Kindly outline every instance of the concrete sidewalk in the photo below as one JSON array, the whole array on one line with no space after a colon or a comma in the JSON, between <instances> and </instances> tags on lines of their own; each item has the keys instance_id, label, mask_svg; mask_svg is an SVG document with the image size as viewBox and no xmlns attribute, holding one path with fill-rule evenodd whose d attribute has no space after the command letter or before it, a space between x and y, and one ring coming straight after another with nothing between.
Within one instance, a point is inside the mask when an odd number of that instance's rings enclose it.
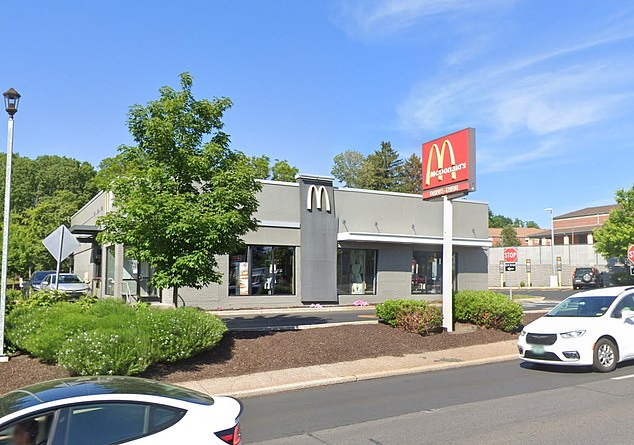
<instances>
[{"instance_id":1,"label":"concrete sidewalk","mask_svg":"<svg viewBox=\"0 0 634 445\"><path fill-rule=\"evenodd\" d=\"M179 385L213 395L230 395L241 398L316 387L393 376L497 362L516 359L518 355L515 339L501 342L478 345L468 347L395 357L379 357L346 362L264 372L240 376L176 383Z\"/></svg>"}]
</instances>

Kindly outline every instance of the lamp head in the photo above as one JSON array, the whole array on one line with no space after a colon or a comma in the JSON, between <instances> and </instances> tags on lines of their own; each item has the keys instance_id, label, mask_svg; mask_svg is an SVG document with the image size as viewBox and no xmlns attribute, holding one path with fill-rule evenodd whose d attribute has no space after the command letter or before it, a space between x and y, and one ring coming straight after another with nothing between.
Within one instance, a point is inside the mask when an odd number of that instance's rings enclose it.
<instances>
[{"instance_id":1,"label":"lamp head","mask_svg":"<svg viewBox=\"0 0 634 445\"><path fill-rule=\"evenodd\" d=\"M5 108L8 114L12 117L17 112L18 108L19 101L21 96L14 88L10 88L5 92L3 93L5 105Z\"/></svg>"}]
</instances>

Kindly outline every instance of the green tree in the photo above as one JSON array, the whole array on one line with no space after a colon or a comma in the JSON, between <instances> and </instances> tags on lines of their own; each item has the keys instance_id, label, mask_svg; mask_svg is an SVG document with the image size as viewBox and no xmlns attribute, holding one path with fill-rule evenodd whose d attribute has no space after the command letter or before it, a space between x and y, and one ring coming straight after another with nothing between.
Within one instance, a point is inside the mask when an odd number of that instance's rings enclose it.
<instances>
[{"instance_id":1,"label":"green tree","mask_svg":"<svg viewBox=\"0 0 634 445\"><path fill-rule=\"evenodd\" d=\"M65 190L75 194L78 201L84 203L94 196L98 190L94 180L96 173L91 164L87 162L82 162L72 158L50 155L40 156L33 160L16 155L12 162L12 168L11 207L12 211L20 212L38 205L40 200L54 195L56 191ZM0 195L4 196L4 181L0 181ZM6 161L6 155L2 155L3 171Z\"/></svg>"},{"instance_id":2,"label":"green tree","mask_svg":"<svg viewBox=\"0 0 634 445\"><path fill-rule=\"evenodd\" d=\"M525 227L528 228L533 228L538 229L541 227L536 222L532 220L529 220L525 222Z\"/></svg>"},{"instance_id":3,"label":"green tree","mask_svg":"<svg viewBox=\"0 0 634 445\"><path fill-rule=\"evenodd\" d=\"M390 142L383 141L380 148L368 156L363 165L361 176L364 187L374 190L399 191L401 180L403 173L402 168L404 162L400 159L397 151L393 149Z\"/></svg>"},{"instance_id":4,"label":"green tree","mask_svg":"<svg viewBox=\"0 0 634 445\"><path fill-rule=\"evenodd\" d=\"M178 306L178 289L184 286L199 288L212 282L220 282L222 274L217 271L215 255L233 253L243 246L241 237L246 233L257 228L257 221L253 216L257 208L256 193L261 186L255 180L256 172L246 155L229 149L229 136L223 132L222 113L232 105L229 98L195 100L192 94L192 78L187 72L180 75L181 90L177 91L167 86L160 88L160 98L145 105L133 105L128 114L128 126L137 147L121 146L119 150L130 162L124 175L117 176L110 184L114 197L115 210L99 219L104 228L100 241L124 244L132 258L150 263L154 270L151 282L156 288L173 288L173 304Z\"/></svg>"},{"instance_id":5,"label":"green tree","mask_svg":"<svg viewBox=\"0 0 634 445\"><path fill-rule=\"evenodd\" d=\"M515 228L511 225L507 225L502 228L501 235L501 239L500 243L502 247L520 246L521 244L520 240L517 235Z\"/></svg>"},{"instance_id":6,"label":"green tree","mask_svg":"<svg viewBox=\"0 0 634 445\"><path fill-rule=\"evenodd\" d=\"M104 159L100 162L99 169L94 179L94 182L99 190L109 190L112 182L120 176L126 175L132 168L133 163L138 159L141 158L140 153L136 153L139 147L121 147L118 154L114 157L109 157Z\"/></svg>"},{"instance_id":7,"label":"green tree","mask_svg":"<svg viewBox=\"0 0 634 445\"><path fill-rule=\"evenodd\" d=\"M255 156L251 157L249 160L252 166L255 170L255 174L257 179L270 179L270 158L265 155L259 157Z\"/></svg>"},{"instance_id":8,"label":"green tree","mask_svg":"<svg viewBox=\"0 0 634 445\"><path fill-rule=\"evenodd\" d=\"M286 160L281 160L275 159L275 163L271 166L271 161L269 157L265 155L259 157L255 156L250 158L249 161L256 172L256 179L267 179L288 182L295 182L295 176L299 171L299 169L290 165Z\"/></svg>"},{"instance_id":9,"label":"green tree","mask_svg":"<svg viewBox=\"0 0 634 445\"><path fill-rule=\"evenodd\" d=\"M400 191L407 193L422 194L422 162L420 157L414 153L403 162L403 173Z\"/></svg>"},{"instance_id":10,"label":"green tree","mask_svg":"<svg viewBox=\"0 0 634 445\"><path fill-rule=\"evenodd\" d=\"M629 246L634 244L634 185L629 190L619 189L615 192L615 201L621 206L612 210L609 217L601 228L595 229L594 233L595 243L595 250L606 257L625 258Z\"/></svg>"},{"instance_id":11,"label":"green tree","mask_svg":"<svg viewBox=\"0 0 634 445\"><path fill-rule=\"evenodd\" d=\"M16 218L14 235L9 238L17 244L10 246L10 258L14 257L16 261L10 265L14 275L28 272L29 276L33 270L54 268L56 261L43 245L42 240L61 225L70 226L70 218L85 202L81 197L68 190L58 190L51 195L41 198L37 206L27 210Z\"/></svg>"},{"instance_id":12,"label":"green tree","mask_svg":"<svg viewBox=\"0 0 634 445\"><path fill-rule=\"evenodd\" d=\"M365 156L360 152L352 150L348 150L335 156L333 160L333 166L331 173L339 182L344 183L346 187L353 188L362 188L366 185L362 183L362 173L365 160Z\"/></svg>"},{"instance_id":13,"label":"green tree","mask_svg":"<svg viewBox=\"0 0 634 445\"><path fill-rule=\"evenodd\" d=\"M299 169L290 165L286 160L276 160L275 164L271 168L271 179L278 181L293 182L295 181L295 177L298 173Z\"/></svg>"},{"instance_id":14,"label":"green tree","mask_svg":"<svg viewBox=\"0 0 634 445\"><path fill-rule=\"evenodd\" d=\"M94 182L94 178L96 174L94 167L89 162L81 162L75 159L52 155L38 156L34 161L37 184L33 203L34 207L38 205L40 199L53 196L56 191L62 190L71 192L75 195L78 202L84 203L90 199L96 194L98 190Z\"/></svg>"},{"instance_id":15,"label":"green tree","mask_svg":"<svg viewBox=\"0 0 634 445\"><path fill-rule=\"evenodd\" d=\"M513 219L509 218L502 215L495 215L489 207L489 228L503 228L508 225L513 225Z\"/></svg>"},{"instance_id":16,"label":"green tree","mask_svg":"<svg viewBox=\"0 0 634 445\"><path fill-rule=\"evenodd\" d=\"M36 165L32 159L14 154L12 160L11 206L11 212L21 212L33 206L34 202L35 192L37 189ZM0 196L4 197L4 189L5 185L4 178L4 174L6 166L6 154L1 154L0 159L1 171L3 174L0 184ZM4 204L4 200L2 199L0 206L3 210Z\"/></svg>"},{"instance_id":17,"label":"green tree","mask_svg":"<svg viewBox=\"0 0 634 445\"><path fill-rule=\"evenodd\" d=\"M40 156L34 160L16 155L12 163L11 220L9 245L8 274L15 276L28 276L33 269L50 268L55 262L41 242L44 238L61 224L69 224L70 218L78 209L96 193L97 189L94 182L95 170L89 163L70 158L52 155ZM0 186L0 194L4 195L4 180ZM5 164L6 156L2 155L0 163Z\"/></svg>"}]
</instances>

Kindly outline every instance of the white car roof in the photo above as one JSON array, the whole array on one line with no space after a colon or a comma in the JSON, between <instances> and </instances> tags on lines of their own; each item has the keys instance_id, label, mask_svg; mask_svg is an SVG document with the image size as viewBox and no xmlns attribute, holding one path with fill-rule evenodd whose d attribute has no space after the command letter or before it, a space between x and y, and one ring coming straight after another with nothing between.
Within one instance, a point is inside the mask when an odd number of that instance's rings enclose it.
<instances>
[{"instance_id":1,"label":"white car roof","mask_svg":"<svg viewBox=\"0 0 634 445\"><path fill-rule=\"evenodd\" d=\"M67 403L72 400L88 400L92 400L125 399L131 397L159 397L203 405L210 405L214 404L214 398L205 394L189 389L152 380L132 377L115 376L76 377L61 379L39 383L12 391L0 397L0 419L28 408L59 403Z\"/></svg>"},{"instance_id":2,"label":"white car roof","mask_svg":"<svg viewBox=\"0 0 634 445\"><path fill-rule=\"evenodd\" d=\"M624 286L601 288L593 289L581 292L576 293L570 296L577 296L590 297L597 296L595 297L613 296L617 296L626 291L630 290L634 290L634 286L630 285L631 286Z\"/></svg>"}]
</instances>

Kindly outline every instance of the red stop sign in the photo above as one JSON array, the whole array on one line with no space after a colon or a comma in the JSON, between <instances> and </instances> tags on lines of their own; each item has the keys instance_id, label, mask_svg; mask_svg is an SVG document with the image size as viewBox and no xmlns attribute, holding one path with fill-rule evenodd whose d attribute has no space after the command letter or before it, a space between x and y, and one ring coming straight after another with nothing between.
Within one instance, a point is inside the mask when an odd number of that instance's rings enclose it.
<instances>
[{"instance_id":1,"label":"red stop sign","mask_svg":"<svg viewBox=\"0 0 634 445\"><path fill-rule=\"evenodd\" d=\"M504 248L504 261L508 263L514 263L516 262L518 257L518 253L517 249L513 248L514 247Z\"/></svg>"},{"instance_id":2,"label":"red stop sign","mask_svg":"<svg viewBox=\"0 0 634 445\"><path fill-rule=\"evenodd\" d=\"M630 263L634 264L634 245L633 245L628 248L627 257Z\"/></svg>"}]
</instances>

